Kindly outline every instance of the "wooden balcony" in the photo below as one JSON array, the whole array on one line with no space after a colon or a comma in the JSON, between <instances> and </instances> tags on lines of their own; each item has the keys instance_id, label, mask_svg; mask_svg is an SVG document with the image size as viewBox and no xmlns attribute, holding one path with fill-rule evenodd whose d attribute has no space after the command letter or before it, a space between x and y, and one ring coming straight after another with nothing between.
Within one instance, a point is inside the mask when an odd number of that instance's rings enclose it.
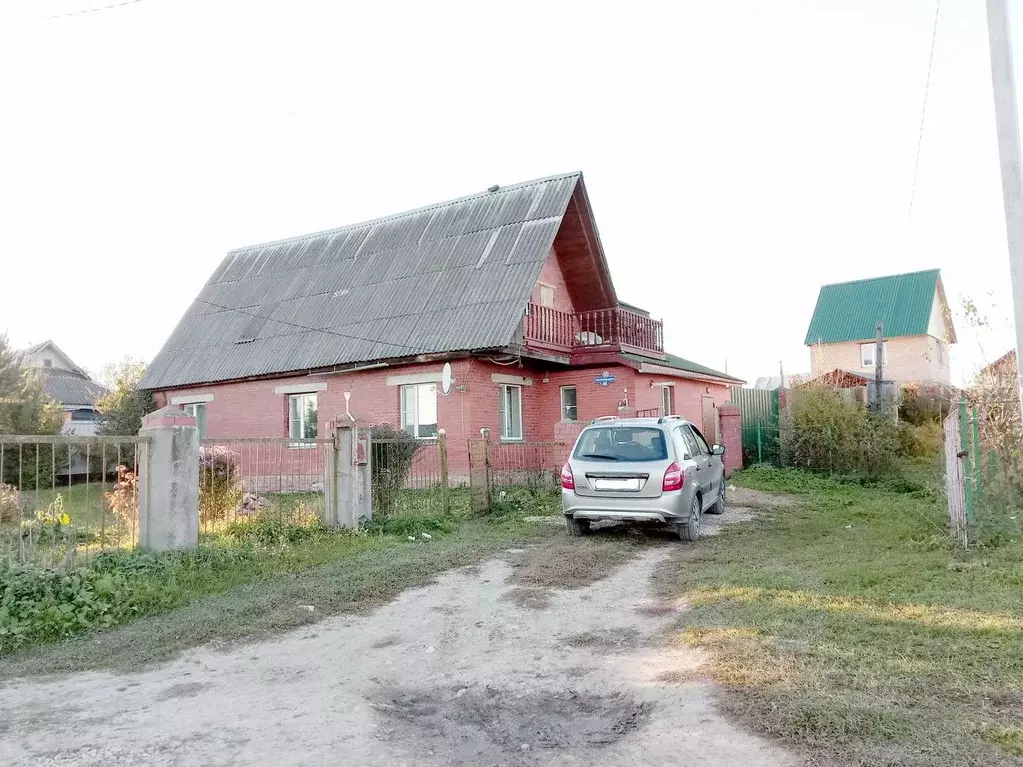
<instances>
[{"instance_id":1,"label":"wooden balcony","mask_svg":"<svg viewBox=\"0 0 1023 767\"><path fill-rule=\"evenodd\" d=\"M526 346L537 350L571 354L584 351L636 351L655 356L663 356L663 326L662 322L620 307L573 313L569 313L531 303L523 322L523 335Z\"/></svg>"}]
</instances>

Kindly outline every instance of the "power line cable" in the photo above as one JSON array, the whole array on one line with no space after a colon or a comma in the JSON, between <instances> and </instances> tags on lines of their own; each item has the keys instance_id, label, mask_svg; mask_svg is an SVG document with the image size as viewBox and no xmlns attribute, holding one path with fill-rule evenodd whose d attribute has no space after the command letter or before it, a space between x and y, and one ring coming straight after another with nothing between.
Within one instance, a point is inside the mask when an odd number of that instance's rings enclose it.
<instances>
[{"instance_id":1,"label":"power line cable","mask_svg":"<svg viewBox=\"0 0 1023 767\"><path fill-rule=\"evenodd\" d=\"M141 3L143 0L124 0L121 2L114 3L103 6L83 9L41 18L42 21L51 20L109 10L129 5Z\"/></svg>"},{"instance_id":2,"label":"power line cable","mask_svg":"<svg viewBox=\"0 0 1023 767\"><path fill-rule=\"evenodd\" d=\"M421 348L375 339L352 335L282 320L242 309L229 307L199 298L199 302L222 310L235 312L271 322L293 327L304 330L321 333L349 340L356 340L371 343L376 343L417 353L422 352Z\"/></svg>"},{"instance_id":3,"label":"power line cable","mask_svg":"<svg viewBox=\"0 0 1023 767\"><path fill-rule=\"evenodd\" d=\"M907 221L908 225L912 215L923 138L929 91L934 55L940 8L940 0L936 0L935 12L925 85L916 152L913 173Z\"/></svg>"}]
</instances>

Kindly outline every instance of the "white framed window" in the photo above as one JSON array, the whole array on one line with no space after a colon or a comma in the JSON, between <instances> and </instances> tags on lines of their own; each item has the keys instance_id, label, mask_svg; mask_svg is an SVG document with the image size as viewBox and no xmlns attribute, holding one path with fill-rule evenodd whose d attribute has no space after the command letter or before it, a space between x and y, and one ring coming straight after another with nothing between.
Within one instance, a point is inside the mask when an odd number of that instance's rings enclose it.
<instances>
[{"instance_id":1,"label":"white framed window","mask_svg":"<svg viewBox=\"0 0 1023 767\"><path fill-rule=\"evenodd\" d=\"M555 303L555 288L549 284L539 283L539 302L541 306L553 308Z\"/></svg>"},{"instance_id":2,"label":"white framed window","mask_svg":"<svg viewBox=\"0 0 1023 767\"><path fill-rule=\"evenodd\" d=\"M206 438L206 403L189 403L181 406L184 411L195 418L200 440Z\"/></svg>"},{"instance_id":3,"label":"white framed window","mask_svg":"<svg viewBox=\"0 0 1023 767\"><path fill-rule=\"evenodd\" d=\"M317 420L318 410L316 393L289 394L289 437L293 439L311 439L317 437Z\"/></svg>"},{"instance_id":4,"label":"white framed window","mask_svg":"<svg viewBox=\"0 0 1023 767\"><path fill-rule=\"evenodd\" d=\"M672 407L671 398L672 388L669 386L663 386L661 389L661 412L662 416L667 416L672 414Z\"/></svg>"},{"instance_id":5,"label":"white framed window","mask_svg":"<svg viewBox=\"0 0 1023 767\"><path fill-rule=\"evenodd\" d=\"M561 420L566 421L574 421L578 420L577 396L577 390L575 386L564 386L560 388L561 398Z\"/></svg>"},{"instance_id":6,"label":"white framed window","mask_svg":"<svg viewBox=\"0 0 1023 767\"><path fill-rule=\"evenodd\" d=\"M861 367L875 367L875 360L876 342L860 344ZM882 342L882 364L887 359L887 342Z\"/></svg>"},{"instance_id":7,"label":"white framed window","mask_svg":"<svg viewBox=\"0 0 1023 767\"><path fill-rule=\"evenodd\" d=\"M436 439L438 425L436 383L421 383L423 384L401 385L400 390L401 420L401 429L419 439Z\"/></svg>"},{"instance_id":8,"label":"white framed window","mask_svg":"<svg viewBox=\"0 0 1023 767\"><path fill-rule=\"evenodd\" d=\"M521 396L522 387L518 385L503 384L499 386L500 396L499 412L501 431L501 440L523 440Z\"/></svg>"},{"instance_id":9,"label":"white framed window","mask_svg":"<svg viewBox=\"0 0 1023 767\"><path fill-rule=\"evenodd\" d=\"M937 361L939 365L944 363L944 355L943 344L941 340L936 340L936 351Z\"/></svg>"}]
</instances>

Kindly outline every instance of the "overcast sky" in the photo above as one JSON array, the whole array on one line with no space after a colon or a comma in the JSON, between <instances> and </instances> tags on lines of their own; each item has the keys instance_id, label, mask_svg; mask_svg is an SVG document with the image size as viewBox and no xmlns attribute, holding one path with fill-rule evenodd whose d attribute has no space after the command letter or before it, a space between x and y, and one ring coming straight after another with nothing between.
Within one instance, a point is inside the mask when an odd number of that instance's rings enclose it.
<instances>
[{"instance_id":1,"label":"overcast sky","mask_svg":"<svg viewBox=\"0 0 1023 767\"><path fill-rule=\"evenodd\" d=\"M937 266L956 310L963 294L993 306L994 330L977 339L957 313L956 379L1012 345L1010 298L984 6L980 0L942 0L913 212L910 197L936 0L627 2L334 2L310 0L147 0L99 12L45 19L115 0L0 0L0 326L17 346L51 338L80 364L94 370L129 354L151 360L227 249L347 224L517 181L582 169L618 294L663 318L669 351L747 378L810 368L803 340L820 284ZM1023 32L1013 18L1018 53L1023 51ZM1023 0L1009 0L1018 18Z\"/></svg>"}]
</instances>

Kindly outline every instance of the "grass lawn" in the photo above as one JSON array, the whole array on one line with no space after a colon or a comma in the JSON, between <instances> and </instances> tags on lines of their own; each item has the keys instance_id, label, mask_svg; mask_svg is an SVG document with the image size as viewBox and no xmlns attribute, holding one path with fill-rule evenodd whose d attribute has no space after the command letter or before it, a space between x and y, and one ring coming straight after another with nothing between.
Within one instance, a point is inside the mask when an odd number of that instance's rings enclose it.
<instances>
[{"instance_id":1,"label":"grass lawn","mask_svg":"<svg viewBox=\"0 0 1023 767\"><path fill-rule=\"evenodd\" d=\"M722 706L754 729L806 750L809 765L1023 765L1023 541L1001 537L966 554L953 549L946 539L944 509L935 492L926 488L901 492L841 483L792 470L753 469L736 476L733 482L751 488L795 495L793 506L763 508L754 524L735 526L678 555L660 575L659 586L666 596L683 597L693 607L671 636L671 641L704 648L710 655L711 676L723 686Z\"/></svg>"},{"instance_id":2,"label":"grass lawn","mask_svg":"<svg viewBox=\"0 0 1023 767\"><path fill-rule=\"evenodd\" d=\"M389 599L407 588L426 584L439 572L477 561L512 544L546 540L561 532L559 527L524 523L512 518L492 517L467 521L441 520L431 529L432 540L408 541L408 535L430 524L428 519L401 519L366 535L320 533L279 548L271 541L245 542L243 546L209 542L194 553L171 556L171 565L151 578L159 583L168 580L168 587L160 593L161 601L147 609L152 613L118 626L58 644L37 644L0 655L0 678L96 669L129 670L171 658L183 650L203 644L252 640L338 614L366 609Z\"/></svg>"}]
</instances>

